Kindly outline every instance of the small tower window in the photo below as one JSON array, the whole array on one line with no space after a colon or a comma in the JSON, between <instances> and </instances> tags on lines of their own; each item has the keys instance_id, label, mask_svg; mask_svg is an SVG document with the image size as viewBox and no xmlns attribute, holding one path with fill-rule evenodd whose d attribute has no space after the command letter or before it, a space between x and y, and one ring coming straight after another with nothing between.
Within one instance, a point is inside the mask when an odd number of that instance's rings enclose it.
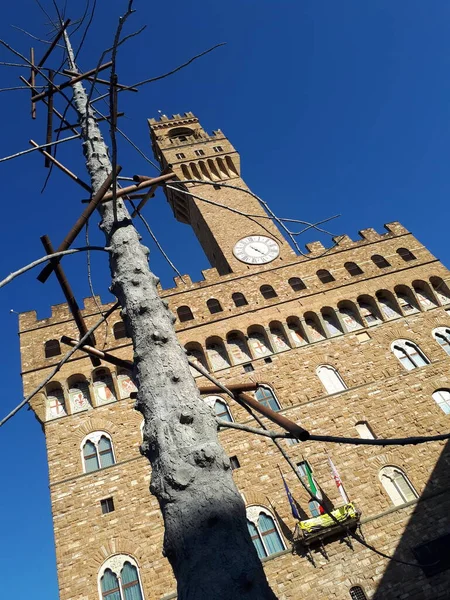
<instances>
[{"instance_id":1,"label":"small tower window","mask_svg":"<svg viewBox=\"0 0 450 600\"><path fill-rule=\"evenodd\" d=\"M207 306L211 314L215 314L223 311L223 309L220 303L217 299L212 298L207 301Z\"/></svg>"},{"instance_id":2,"label":"small tower window","mask_svg":"<svg viewBox=\"0 0 450 600\"><path fill-rule=\"evenodd\" d=\"M391 266L389 262L386 259L386 258L380 255L372 255L371 259L376 266L381 269L386 268Z\"/></svg>"},{"instance_id":3,"label":"small tower window","mask_svg":"<svg viewBox=\"0 0 450 600\"><path fill-rule=\"evenodd\" d=\"M243 293L237 292L232 294L232 299L236 307L238 307L248 305L248 303Z\"/></svg>"},{"instance_id":4,"label":"small tower window","mask_svg":"<svg viewBox=\"0 0 450 600\"><path fill-rule=\"evenodd\" d=\"M184 305L177 308L177 312L178 318L180 322L184 322L189 321L194 319L193 313L192 312L189 306L185 305Z\"/></svg>"},{"instance_id":5,"label":"small tower window","mask_svg":"<svg viewBox=\"0 0 450 600\"><path fill-rule=\"evenodd\" d=\"M187 157L185 155L184 153L177 153L176 156L177 159L181 160Z\"/></svg>"},{"instance_id":6,"label":"small tower window","mask_svg":"<svg viewBox=\"0 0 450 600\"><path fill-rule=\"evenodd\" d=\"M115 340L116 339L122 339L127 337L127 331L126 333L125 323L122 321L118 321L120 322L115 323L113 327L113 332Z\"/></svg>"},{"instance_id":7,"label":"small tower window","mask_svg":"<svg viewBox=\"0 0 450 600\"><path fill-rule=\"evenodd\" d=\"M360 438L365 439L375 439L375 436L370 427L366 421L361 421L357 423L356 423L355 427L357 431Z\"/></svg>"},{"instance_id":8,"label":"small tower window","mask_svg":"<svg viewBox=\"0 0 450 600\"><path fill-rule=\"evenodd\" d=\"M230 457L230 461L231 469L234 470L240 468L240 463L236 455Z\"/></svg>"},{"instance_id":9,"label":"small tower window","mask_svg":"<svg viewBox=\"0 0 450 600\"><path fill-rule=\"evenodd\" d=\"M405 248L400 248L398 249L397 250L397 254L406 262L408 262L416 259L416 256L409 250Z\"/></svg>"},{"instance_id":10,"label":"small tower window","mask_svg":"<svg viewBox=\"0 0 450 600\"><path fill-rule=\"evenodd\" d=\"M44 349L45 354L45 358L49 358L60 355L61 354L61 350L59 341L55 339L53 339L45 342Z\"/></svg>"},{"instance_id":11,"label":"small tower window","mask_svg":"<svg viewBox=\"0 0 450 600\"><path fill-rule=\"evenodd\" d=\"M260 291L262 295L265 299L271 299L277 297L277 294L271 285L264 285L260 287Z\"/></svg>"},{"instance_id":12,"label":"small tower window","mask_svg":"<svg viewBox=\"0 0 450 600\"><path fill-rule=\"evenodd\" d=\"M353 586L349 591L351 600L367 600L367 597L363 589L359 586Z\"/></svg>"},{"instance_id":13,"label":"small tower window","mask_svg":"<svg viewBox=\"0 0 450 600\"><path fill-rule=\"evenodd\" d=\"M343 265L347 271L351 276L355 276L359 275L363 273L362 269L354 262L347 262Z\"/></svg>"},{"instance_id":14,"label":"small tower window","mask_svg":"<svg viewBox=\"0 0 450 600\"><path fill-rule=\"evenodd\" d=\"M219 153L219 152L223 152L223 147L221 146L214 146L213 148L214 152Z\"/></svg>"},{"instance_id":15,"label":"small tower window","mask_svg":"<svg viewBox=\"0 0 450 600\"><path fill-rule=\"evenodd\" d=\"M304 289L306 289L306 285L304 283L301 279L297 277L293 277L288 280L289 285L290 285L294 292L295 291L300 291Z\"/></svg>"},{"instance_id":16,"label":"small tower window","mask_svg":"<svg viewBox=\"0 0 450 600\"><path fill-rule=\"evenodd\" d=\"M317 272L317 276L322 283L327 283L335 281L334 277L333 276L328 270L322 269L318 271Z\"/></svg>"},{"instance_id":17,"label":"small tower window","mask_svg":"<svg viewBox=\"0 0 450 600\"><path fill-rule=\"evenodd\" d=\"M204 156L205 154L205 153L202 149L199 149L195 150L195 155L198 156Z\"/></svg>"}]
</instances>

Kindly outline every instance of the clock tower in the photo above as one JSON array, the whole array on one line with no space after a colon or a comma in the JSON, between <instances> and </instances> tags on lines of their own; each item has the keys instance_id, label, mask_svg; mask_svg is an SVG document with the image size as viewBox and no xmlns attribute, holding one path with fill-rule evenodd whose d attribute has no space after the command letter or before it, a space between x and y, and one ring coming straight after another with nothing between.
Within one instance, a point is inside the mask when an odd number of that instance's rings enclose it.
<instances>
[{"instance_id":1,"label":"clock tower","mask_svg":"<svg viewBox=\"0 0 450 600\"><path fill-rule=\"evenodd\" d=\"M189 112L183 115L173 115L170 119L163 114L159 120L149 119L153 150L163 169L170 165L180 182L175 184L179 191L166 187L166 196L178 221L191 225L211 264L221 274L246 272L257 267L279 265L282 261L289 262L295 260L296 255L257 199L249 193L249 189L241 177L240 156L220 129L208 135L193 114Z\"/></svg>"}]
</instances>

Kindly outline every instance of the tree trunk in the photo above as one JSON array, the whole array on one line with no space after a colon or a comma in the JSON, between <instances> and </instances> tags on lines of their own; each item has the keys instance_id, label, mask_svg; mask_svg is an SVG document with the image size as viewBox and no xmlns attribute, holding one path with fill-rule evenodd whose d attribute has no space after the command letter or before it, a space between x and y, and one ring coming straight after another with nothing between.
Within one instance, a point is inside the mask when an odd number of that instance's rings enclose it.
<instances>
[{"instance_id":1,"label":"tree trunk","mask_svg":"<svg viewBox=\"0 0 450 600\"><path fill-rule=\"evenodd\" d=\"M151 463L152 471L150 490L157 498L163 515L165 528L163 552L170 562L177 581L179 600L235 600L239 598L260 600L276 598L269 586L247 528L244 503L234 483L229 460L219 443L215 418L211 410L201 398L189 369L186 356L176 337L173 325L174 319L165 301L160 298L157 289L158 278L149 270L147 248L143 246L122 199L117 199L117 219L114 219L113 201L100 204L101 224L110 251L111 290L119 300L127 330L133 342L136 384L138 388L136 407L145 417L144 438L141 450ZM93 116L83 84L79 82L73 85L73 101L78 113L83 141L83 149L94 195L112 169L105 143ZM76 70L72 49L66 35L70 70Z\"/></svg>"}]
</instances>

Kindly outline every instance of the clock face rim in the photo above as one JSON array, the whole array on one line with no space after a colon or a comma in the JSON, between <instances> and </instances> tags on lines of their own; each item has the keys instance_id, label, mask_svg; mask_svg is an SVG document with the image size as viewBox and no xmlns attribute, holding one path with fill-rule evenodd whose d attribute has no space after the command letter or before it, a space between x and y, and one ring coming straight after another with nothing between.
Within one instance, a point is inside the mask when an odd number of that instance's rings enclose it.
<instances>
[{"instance_id":1,"label":"clock face rim","mask_svg":"<svg viewBox=\"0 0 450 600\"><path fill-rule=\"evenodd\" d=\"M237 260L243 263L253 265L258 265L267 264L278 258L280 251L279 244L274 239L267 236L256 234L251 235L239 239L235 244L233 248L233 254ZM246 247L253 243L259 243L264 244L268 247L266 253L260 257L260 260L254 260L254 257L246 253ZM238 253L237 249L240 246L241 248ZM273 250L270 250L269 246L271 246ZM272 251L276 249L276 252Z\"/></svg>"}]
</instances>

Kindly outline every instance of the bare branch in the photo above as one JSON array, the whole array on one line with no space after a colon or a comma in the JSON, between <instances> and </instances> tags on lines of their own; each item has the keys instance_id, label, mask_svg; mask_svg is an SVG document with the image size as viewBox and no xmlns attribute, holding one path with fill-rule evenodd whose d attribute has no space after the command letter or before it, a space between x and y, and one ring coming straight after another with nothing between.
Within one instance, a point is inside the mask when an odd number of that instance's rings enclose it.
<instances>
[{"instance_id":1,"label":"bare branch","mask_svg":"<svg viewBox=\"0 0 450 600\"><path fill-rule=\"evenodd\" d=\"M164 250L153 232L150 227L148 223L141 213L137 208L131 200L130 203L139 218L140 218L148 232L151 237L163 256L170 266L179 277L184 284L185 282L181 274L174 264L170 259Z\"/></svg>"},{"instance_id":2,"label":"bare branch","mask_svg":"<svg viewBox=\"0 0 450 600\"><path fill-rule=\"evenodd\" d=\"M52 41L45 40L38 37L34 35L22 28L15 25L10 26L20 31L30 37L40 42L45 44L49 44L49 45L53 43ZM60 44L56 44L56 47L63 48L64 48L64 46Z\"/></svg>"},{"instance_id":3,"label":"bare branch","mask_svg":"<svg viewBox=\"0 0 450 600\"><path fill-rule=\"evenodd\" d=\"M2 426L32 399L38 392L42 390L47 383L51 381L51 380L60 369L94 332L113 312L121 305L117 302L111 307L93 327L89 329L86 333L78 342L62 359L55 367L49 375L7 415L0 421L0 427Z\"/></svg>"},{"instance_id":4,"label":"bare branch","mask_svg":"<svg viewBox=\"0 0 450 600\"><path fill-rule=\"evenodd\" d=\"M226 45L226 42L224 42L216 45L197 55L196 55L181 65L162 75L147 79L128 87L138 87L143 85L149 83L160 80L169 76L177 72L186 67L196 60L211 52L217 48Z\"/></svg>"},{"instance_id":5,"label":"bare branch","mask_svg":"<svg viewBox=\"0 0 450 600\"><path fill-rule=\"evenodd\" d=\"M35 267L51 259L66 255L79 253L84 251L95 250L109 252L109 248L105 247L97 246L86 246L84 247L80 247L58 252L51 254L45 256L32 262L18 270L12 273L5 278L0 282L0 288L4 287L14 279Z\"/></svg>"},{"instance_id":6,"label":"bare branch","mask_svg":"<svg viewBox=\"0 0 450 600\"><path fill-rule=\"evenodd\" d=\"M230 428L235 429L262 436L267 437L274 439L282 438L289 439L295 439L291 434L287 433L278 432L270 430L266 430L260 429L246 425L244 425L234 422L225 421L217 417L216 420L219 426L225 428Z\"/></svg>"}]
</instances>

